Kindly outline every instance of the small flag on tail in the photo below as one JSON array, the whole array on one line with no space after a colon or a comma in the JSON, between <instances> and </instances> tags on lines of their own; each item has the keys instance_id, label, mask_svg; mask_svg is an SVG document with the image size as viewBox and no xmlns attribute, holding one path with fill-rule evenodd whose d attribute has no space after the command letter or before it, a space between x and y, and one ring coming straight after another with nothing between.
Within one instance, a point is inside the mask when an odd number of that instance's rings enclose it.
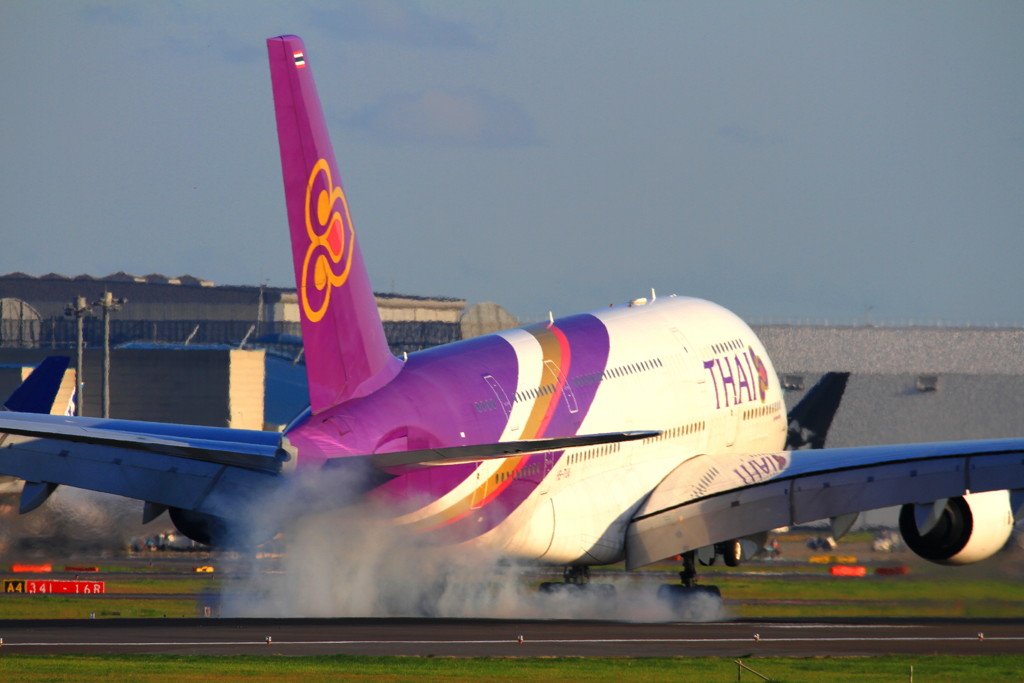
<instances>
[{"instance_id":1,"label":"small flag on tail","mask_svg":"<svg viewBox=\"0 0 1024 683\"><path fill-rule=\"evenodd\" d=\"M293 54L294 61L296 68L304 68L306 63L303 51L294 51Z\"/></svg>"}]
</instances>

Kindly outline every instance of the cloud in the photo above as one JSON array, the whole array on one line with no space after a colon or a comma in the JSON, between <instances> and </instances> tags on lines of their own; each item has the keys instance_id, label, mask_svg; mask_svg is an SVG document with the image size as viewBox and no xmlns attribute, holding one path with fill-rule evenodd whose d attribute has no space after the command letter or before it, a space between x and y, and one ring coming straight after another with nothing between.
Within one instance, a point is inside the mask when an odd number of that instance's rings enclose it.
<instances>
[{"instance_id":1,"label":"cloud","mask_svg":"<svg viewBox=\"0 0 1024 683\"><path fill-rule=\"evenodd\" d=\"M517 104L509 100L497 97L476 88L453 90L433 88L415 93L404 93L387 96L352 116L347 123L385 141L403 144L434 144L444 146L517 147L540 144L533 122L526 112Z\"/></svg>"},{"instance_id":2,"label":"cloud","mask_svg":"<svg viewBox=\"0 0 1024 683\"><path fill-rule=\"evenodd\" d=\"M418 47L479 48L482 44L465 22L456 22L432 16L407 0L375 0L369 1L348 3L327 9L314 10L312 14L315 21L331 30L336 37L348 40L379 40L387 42Z\"/></svg>"}]
</instances>

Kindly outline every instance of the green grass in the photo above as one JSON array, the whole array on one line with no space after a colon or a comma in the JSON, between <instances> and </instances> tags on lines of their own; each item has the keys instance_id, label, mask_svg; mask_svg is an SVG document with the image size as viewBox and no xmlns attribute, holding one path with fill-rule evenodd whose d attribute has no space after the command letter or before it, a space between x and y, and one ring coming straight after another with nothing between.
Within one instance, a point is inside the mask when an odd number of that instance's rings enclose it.
<instances>
[{"instance_id":1,"label":"green grass","mask_svg":"<svg viewBox=\"0 0 1024 683\"><path fill-rule=\"evenodd\" d=\"M901 603L886 604L845 602L827 605L801 605L783 604L731 605L727 607L731 617L768 619L775 618L849 618L860 617L893 618L955 617L966 618L1018 618L1021 613L1019 607L1007 606L995 601L981 603L969 603L955 602L947 605L936 602L920 605Z\"/></svg>"},{"instance_id":2,"label":"green grass","mask_svg":"<svg viewBox=\"0 0 1024 683\"><path fill-rule=\"evenodd\" d=\"M174 599L158 599L132 598L121 600L114 600L83 596L47 595L4 595L0 600L0 619L88 619L93 612L96 618L175 618L199 616L197 600L192 598Z\"/></svg>"},{"instance_id":3,"label":"green grass","mask_svg":"<svg viewBox=\"0 0 1024 683\"><path fill-rule=\"evenodd\" d=\"M807 600L877 600L926 601L940 599L984 600L996 596L1005 601L1024 603L1024 582L998 579L967 579L955 582L943 579L909 576L880 578L830 577L817 580L735 576L731 577L715 577L717 583L728 598L778 598L782 596Z\"/></svg>"},{"instance_id":4,"label":"green grass","mask_svg":"<svg viewBox=\"0 0 1024 683\"><path fill-rule=\"evenodd\" d=\"M177 681L200 680L213 682L250 681L255 678L279 681L340 680L404 681L411 680L474 681L672 681L736 682L737 666L732 658L640 658L636 659L586 658L435 658L332 656L304 657L260 656L231 656L227 657L115 655L107 656L35 656L0 652L0 676L3 680L34 681ZM837 681L863 682L908 680L911 666L916 680L937 683L971 680L1019 680L1024 677L1024 655L964 656L892 656L869 658L746 658L743 663L775 681L800 682ZM743 672L740 681L761 681L753 673Z\"/></svg>"},{"instance_id":5,"label":"green grass","mask_svg":"<svg viewBox=\"0 0 1024 683\"><path fill-rule=\"evenodd\" d=\"M1016 581L993 579L968 579L958 581L909 575L900 577L868 578L825 577L821 580L788 580L783 578L735 576L718 582L724 597L739 604L733 606L733 611L745 617L806 616L900 616L1017 617L1024 612L1024 584ZM767 599L778 601L769 603L753 602Z\"/></svg>"},{"instance_id":6,"label":"green grass","mask_svg":"<svg viewBox=\"0 0 1024 683\"><path fill-rule=\"evenodd\" d=\"M945 577L913 573L905 576L855 578L830 576L824 568L801 578L778 576L770 572L760 575L709 571L704 577L704 583L718 584L733 616L753 618L796 617L852 617L856 616L901 617L927 616L966 617L1016 617L1024 613L1024 583L1007 579L973 578L952 581ZM93 611L100 617L112 616L131 617L191 617L199 615L200 595L215 595L226 579L213 576L184 574L178 577L112 579L104 576L108 597L61 595L30 595L0 594L0 619L41 618L83 618ZM674 576L647 576L646 582L672 581ZM154 598L154 594L180 597Z\"/></svg>"},{"instance_id":7,"label":"green grass","mask_svg":"<svg viewBox=\"0 0 1024 683\"><path fill-rule=\"evenodd\" d=\"M988 567L949 568L933 566L906 552L890 554L870 552L871 532L850 534L831 555L854 555L869 567L900 564L910 566L910 574L894 576L836 577L829 574L829 566L805 561L811 553L802 541L818 532L782 536L783 556L778 561L753 561L733 570L720 564L700 568L703 584L719 585L731 616L749 618L803 617L1017 617L1024 613L1024 582L1017 580L1024 569L1024 559L1008 553L993 558ZM32 596L0 594L0 618L82 618L95 611L98 617L161 617L198 616L205 596L246 589L246 563L230 556L180 556L163 552L122 560L108 559L102 564L83 559L75 564L100 566L101 572L80 574L79 579L106 581L107 597L73 596ZM647 568L641 576L628 571L620 564L593 570L593 581L640 581L650 585L678 582L679 562L664 562ZM529 582L560 579L559 569L531 571ZM217 565L217 573L201 574L192 571L195 566ZM18 578L22 576L0 572L2 578ZM52 578L71 578L67 572Z\"/></svg>"},{"instance_id":8,"label":"green grass","mask_svg":"<svg viewBox=\"0 0 1024 683\"><path fill-rule=\"evenodd\" d=\"M159 578L105 579L101 578L106 584L106 592L114 594L177 594L198 593L206 591L218 591L222 582L211 578L207 575L194 575L181 578L165 579Z\"/></svg>"}]
</instances>

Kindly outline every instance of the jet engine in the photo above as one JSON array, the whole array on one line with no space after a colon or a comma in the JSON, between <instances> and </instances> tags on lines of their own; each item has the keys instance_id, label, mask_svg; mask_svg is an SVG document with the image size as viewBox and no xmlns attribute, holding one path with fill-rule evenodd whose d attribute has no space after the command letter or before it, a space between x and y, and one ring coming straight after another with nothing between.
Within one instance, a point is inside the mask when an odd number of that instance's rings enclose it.
<instances>
[{"instance_id":1,"label":"jet engine","mask_svg":"<svg viewBox=\"0 0 1024 683\"><path fill-rule=\"evenodd\" d=\"M177 508L169 508L169 514L172 522L180 533L197 542L206 545L221 547L231 545L231 539L228 522L224 519L203 513Z\"/></svg>"},{"instance_id":2,"label":"jet engine","mask_svg":"<svg viewBox=\"0 0 1024 683\"><path fill-rule=\"evenodd\" d=\"M1009 493L1005 490L970 494L936 501L932 504L907 504L902 506L899 518L900 531L907 546L919 556L934 563L946 565L963 565L977 562L992 556L1002 548L1010 537L1014 522Z\"/></svg>"}]
</instances>

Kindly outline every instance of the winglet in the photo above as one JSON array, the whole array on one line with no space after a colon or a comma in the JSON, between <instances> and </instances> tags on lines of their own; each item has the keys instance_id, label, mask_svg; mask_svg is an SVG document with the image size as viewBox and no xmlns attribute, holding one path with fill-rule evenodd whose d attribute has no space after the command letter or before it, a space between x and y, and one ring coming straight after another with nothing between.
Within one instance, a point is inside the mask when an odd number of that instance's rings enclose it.
<instances>
[{"instance_id":1,"label":"winglet","mask_svg":"<svg viewBox=\"0 0 1024 683\"><path fill-rule=\"evenodd\" d=\"M49 356L42 361L22 383L14 391L3 404L3 408L9 411L46 414L50 413L66 370L71 360L65 356Z\"/></svg>"},{"instance_id":2,"label":"winglet","mask_svg":"<svg viewBox=\"0 0 1024 683\"><path fill-rule=\"evenodd\" d=\"M403 366L390 352L352 222L304 44L297 36L285 35L267 40L288 218L289 222L312 412L316 413L349 399L366 395L390 381Z\"/></svg>"}]
</instances>

